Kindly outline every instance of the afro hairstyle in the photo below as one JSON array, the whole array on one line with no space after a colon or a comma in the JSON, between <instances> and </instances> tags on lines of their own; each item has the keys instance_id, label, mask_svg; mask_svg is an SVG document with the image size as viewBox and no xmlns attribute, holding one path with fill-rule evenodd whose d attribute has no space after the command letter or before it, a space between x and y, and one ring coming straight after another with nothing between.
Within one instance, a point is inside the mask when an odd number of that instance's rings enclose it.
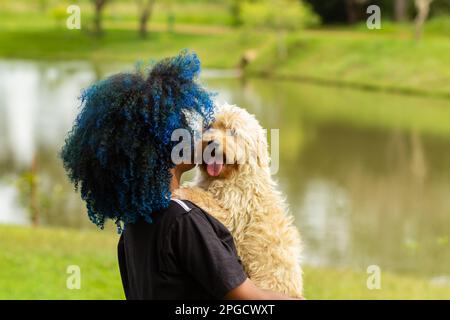
<instances>
[{"instance_id":1,"label":"afro hairstyle","mask_svg":"<svg viewBox=\"0 0 450 320\"><path fill-rule=\"evenodd\" d=\"M126 224L135 222L142 217L148 222L152 222L151 213L168 207L171 198L170 183L172 177L169 170L175 166L171 159L171 151L175 143L171 139L172 131L180 127L191 131L185 112L195 112L206 125L213 120L214 106L211 93L205 90L197 81L200 70L200 61L195 53L183 51L179 55L159 61L145 72L120 73L98 82L83 91L81 98L81 110L65 141L61 154L65 170L86 204L88 216L92 222L102 229L106 220L110 219L115 222L120 233Z\"/></svg>"}]
</instances>

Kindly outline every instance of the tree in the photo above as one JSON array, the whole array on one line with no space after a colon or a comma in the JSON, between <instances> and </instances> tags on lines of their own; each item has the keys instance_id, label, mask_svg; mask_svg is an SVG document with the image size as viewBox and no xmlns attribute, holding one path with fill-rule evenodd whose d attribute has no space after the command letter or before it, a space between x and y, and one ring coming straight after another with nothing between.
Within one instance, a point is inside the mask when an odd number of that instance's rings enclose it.
<instances>
[{"instance_id":1,"label":"tree","mask_svg":"<svg viewBox=\"0 0 450 320\"><path fill-rule=\"evenodd\" d=\"M39 199L40 197L39 184L39 180L37 168L37 158L34 154L30 170L21 174L16 183L16 187L17 187L21 204L28 207L31 219L32 225L34 226L38 226L40 222L40 203Z\"/></svg>"},{"instance_id":2,"label":"tree","mask_svg":"<svg viewBox=\"0 0 450 320\"><path fill-rule=\"evenodd\" d=\"M417 14L415 20L415 36L418 41L422 36L423 30L423 26L425 22L428 17L430 9L430 6L433 0L415 0L415 5L417 10Z\"/></svg>"},{"instance_id":3,"label":"tree","mask_svg":"<svg viewBox=\"0 0 450 320\"><path fill-rule=\"evenodd\" d=\"M353 0L347 0L345 1L345 5L347 16L348 22L351 23L356 23L358 20L358 12L355 1Z\"/></svg>"},{"instance_id":4,"label":"tree","mask_svg":"<svg viewBox=\"0 0 450 320\"><path fill-rule=\"evenodd\" d=\"M450 12L450 0L440 0L434 2L432 7L430 9L430 17L433 16L448 15Z\"/></svg>"},{"instance_id":5,"label":"tree","mask_svg":"<svg viewBox=\"0 0 450 320\"><path fill-rule=\"evenodd\" d=\"M231 0L230 9L230 11L232 19L232 25L235 26L239 26L243 24L242 15L242 1L244 0Z\"/></svg>"},{"instance_id":6,"label":"tree","mask_svg":"<svg viewBox=\"0 0 450 320\"><path fill-rule=\"evenodd\" d=\"M103 30L102 29L102 12L105 6L109 1L110 0L91 0L92 3L93 1L94 7L94 32L97 36L98 35L102 34Z\"/></svg>"},{"instance_id":7,"label":"tree","mask_svg":"<svg viewBox=\"0 0 450 320\"><path fill-rule=\"evenodd\" d=\"M142 38L145 38L147 35L147 30L148 22L152 15L154 6L156 0L137 0L138 5L138 9L140 13L139 22L139 33Z\"/></svg>"},{"instance_id":8,"label":"tree","mask_svg":"<svg viewBox=\"0 0 450 320\"><path fill-rule=\"evenodd\" d=\"M380 0L308 0L304 0L305 2L309 3L315 12L321 17L321 21L325 24L342 23L353 23L365 19L367 6L373 4L381 5L382 1ZM383 13L386 11L383 7Z\"/></svg>"},{"instance_id":9,"label":"tree","mask_svg":"<svg viewBox=\"0 0 450 320\"><path fill-rule=\"evenodd\" d=\"M394 17L395 21L400 22L405 21L406 19L407 4L407 0L395 0L394 3Z\"/></svg>"},{"instance_id":10,"label":"tree","mask_svg":"<svg viewBox=\"0 0 450 320\"><path fill-rule=\"evenodd\" d=\"M359 21L363 15L365 11L363 10L362 9L363 5L367 3L369 1L367 0L345 0L345 4L347 16L347 19L350 24L355 23Z\"/></svg>"}]
</instances>

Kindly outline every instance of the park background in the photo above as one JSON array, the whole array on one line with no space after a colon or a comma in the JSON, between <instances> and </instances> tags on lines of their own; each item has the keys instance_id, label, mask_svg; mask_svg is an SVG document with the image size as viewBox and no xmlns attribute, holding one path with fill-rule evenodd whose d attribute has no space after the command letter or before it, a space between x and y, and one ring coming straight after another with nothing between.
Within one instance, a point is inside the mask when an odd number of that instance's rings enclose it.
<instances>
[{"instance_id":1,"label":"park background","mask_svg":"<svg viewBox=\"0 0 450 320\"><path fill-rule=\"evenodd\" d=\"M116 71L133 69L137 61L144 64L187 48L199 54L203 67L201 81L223 100L243 106L258 116L264 128L280 128L280 170L275 177L286 195L304 241L305 296L310 299L450 299L450 0L375 0L116 0L0 0L0 299L124 299L116 258L117 233L111 224L101 231L89 223L82 201L65 176L58 153L79 109L78 97L83 87ZM68 265L78 265L81 270L81 290L69 290L66 286ZM366 268L376 264L382 271L380 290L368 290ZM373 4L381 7L381 29L370 30L366 24L368 6ZM81 30L67 28L67 8L74 4L81 8Z\"/></svg>"}]
</instances>

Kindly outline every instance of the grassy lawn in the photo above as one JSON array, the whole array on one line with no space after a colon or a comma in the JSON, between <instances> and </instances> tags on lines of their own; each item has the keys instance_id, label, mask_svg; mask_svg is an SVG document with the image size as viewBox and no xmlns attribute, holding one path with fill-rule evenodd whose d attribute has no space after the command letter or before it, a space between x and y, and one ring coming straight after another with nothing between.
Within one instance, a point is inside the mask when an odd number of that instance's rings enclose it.
<instances>
[{"instance_id":1,"label":"grassy lawn","mask_svg":"<svg viewBox=\"0 0 450 320\"><path fill-rule=\"evenodd\" d=\"M154 32L145 40L140 39L134 30L109 30L104 37L97 39L81 31L69 31L51 29L44 31L20 31L0 32L0 56L4 58L39 59L50 60L89 60L95 62L134 62L140 60L145 60L155 59L169 55L173 55L186 48L193 50L202 58L204 67L215 68L235 68L243 52L247 49L262 42L262 36L254 36L250 37L243 33L231 33L221 36L211 35L176 33Z\"/></svg>"},{"instance_id":2,"label":"grassy lawn","mask_svg":"<svg viewBox=\"0 0 450 320\"><path fill-rule=\"evenodd\" d=\"M0 226L0 299L124 299L116 257L116 249L117 235L111 230L100 232L57 229ZM382 276L382 289L370 291L365 287L367 275L363 272L306 267L305 272L305 284L306 296L311 299L450 299L450 288L432 284L425 280L385 273ZM66 289L67 269L68 265L78 265L81 270L81 290Z\"/></svg>"},{"instance_id":3,"label":"grassy lawn","mask_svg":"<svg viewBox=\"0 0 450 320\"><path fill-rule=\"evenodd\" d=\"M250 65L250 72L293 79L308 80L319 83L344 85L369 89L387 89L407 93L414 93L433 94L450 97L450 42L447 36L431 35L418 42L411 39L411 35L406 33L393 34L362 31L338 30L320 30L286 35L286 56L280 59L278 47L274 45L265 50L260 52L258 59Z\"/></svg>"},{"instance_id":4,"label":"grassy lawn","mask_svg":"<svg viewBox=\"0 0 450 320\"><path fill-rule=\"evenodd\" d=\"M84 31L74 30L70 31L58 28L0 31L0 57L16 59L73 60L85 60L108 63L155 59L176 53L185 48L193 50L199 54L205 68L235 68L246 51L251 50L258 52L258 59L249 65L249 74L261 74L292 79L308 80L321 83L381 90L385 89L408 93L419 93L450 97L450 45L450 41L445 41L439 37L433 37L418 44L410 40L381 36L369 37L357 31L351 33L335 31L323 32L306 31L288 35L286 40L287 46L287 56L283 59L278 59L275 33L239 30L207 33L207 27L191 28L181 28L171 33L156 29L145 39L140 39L134 29L108 29L104 37L96 38Z\"/></svg>"},{"instance_id":5,"label":"grassy lawn","mask_svg":"<svg viewBox=\"0 0 450 320\"><path fill-rule=\"evenodd\" d=\"M381 30L370 31L363 26L298 31L288 33L283 40L286 54L281 57L278 37L274 31L248 27L235 29L230 26L230 14L226 5L200 2L174 3L169 7L161 3L155 9L155 14L149 25L150 33L146 39L140 39L137 33L136 7L131 3L113 3L106 8L104 15L105 35L98 38L89 33L92 16L92 6L86 1L81 1L82 15L82 30L69 30L65 28L65 12L60 13L61 18L55 19L54 9L41 10L19 0L15 6L11 5L0 13L0 58L59 60L85 60L110 63L153 59L174 54L185 48L195 50L202 59L205 68L236 68L245 52L251 50L257 54L256 60L251 63L248 69L250 75L262 74L336 85L434 95L450 97L450 41L445 31L450 24L450 18L444 17L428 22L424 38L420 43L412 40L412 26L408 24L398 25L386 22ZM170 11L176 16L174 32L167 32L167 18Z\"/></svg>"},{"instance_id":6,"label":"grassy lawn","mask_svg":"<svg viewBox=\"0 0 450 320\"><path fill-rule=\"evenodd\" d=\"M0 226L0 299L124 299L116 257L115 243L117 238L113 231L100 233L90 231L82 232L71 231L60 229L35 229ZM81 290L70 290L66 288L66 280L69 275L66 273L68 265L78 265L81 270Z\"/></svg>"},{"instance_id":7,"label":"grassy lawn","mask_svg":"<svg viewBox=\"0 0 450 320\"><path fill-rule=\"evenodd\" d=\"M41 11L26 5L0 11L0 58L44 60L84 60L109 63L122 62L134 63L139 60L157 59L169 55L173 55L186 48L190 49L198 53L202 59L204 68L236 68L243 53L250 48L261 47L267 39L267 35L246 32L239 30L232 32L223 17L226 13L216 5L194 4L178 5L174 7L177 17L173 32L169 32L166 22L167 9L156 7L155 15L150 23L148 36L143 40L137 33L136 9L133 2L122 4L114 1L104 12L104 35L96 38L91 32L92 10L90 2L82 1L81 6L82 13L81 30L70 30L65 27L66 12L62 11L63 19L56 21L48 11ZM214 19L217 24L211 24Z\"/></svg>"}]
</instances>

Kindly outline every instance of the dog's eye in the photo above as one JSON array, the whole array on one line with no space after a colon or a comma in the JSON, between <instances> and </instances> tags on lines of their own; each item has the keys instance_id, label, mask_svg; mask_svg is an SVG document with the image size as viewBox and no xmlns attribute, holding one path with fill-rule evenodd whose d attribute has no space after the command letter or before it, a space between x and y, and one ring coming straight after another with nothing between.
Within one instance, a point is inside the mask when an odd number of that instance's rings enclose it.
<instances>
[{"instance_id":1,"label":"dog's eye","mask_svg":"<svg viewBox=\"0 0 450 320\"><path fill-rule=\"evenodd\" d=\"M236 136L237 134L236 130L234 129L230 129L230 133L232 136Z\"/></svg>"}]
</instances>

